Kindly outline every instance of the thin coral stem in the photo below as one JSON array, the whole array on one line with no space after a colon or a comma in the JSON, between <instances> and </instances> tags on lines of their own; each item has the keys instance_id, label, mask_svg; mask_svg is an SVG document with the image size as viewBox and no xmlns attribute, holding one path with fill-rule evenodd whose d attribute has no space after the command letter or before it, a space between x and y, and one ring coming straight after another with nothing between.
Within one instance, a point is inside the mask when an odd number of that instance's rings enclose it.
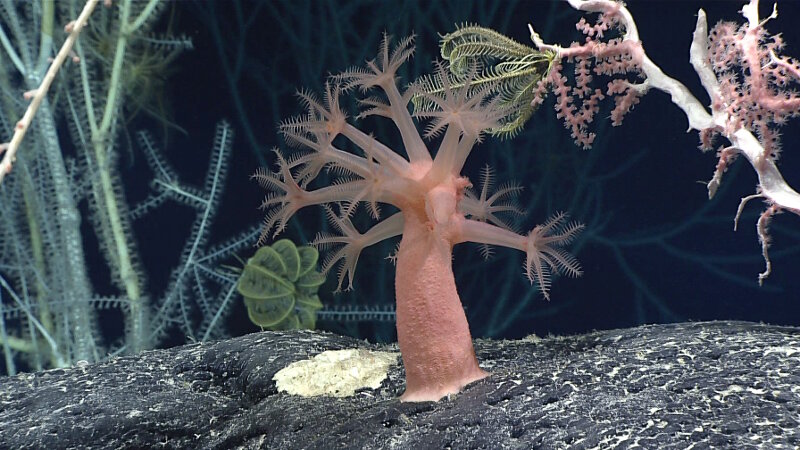
<instances>
[{"instance_id":1,"label":"thin coral stem","mask_svg":"<svg viewBox=\"0 0 800 450\"><path fill-rule=\"evenodd\" d=\"M398 90L396 84L392 83L384 88L390 104L391 115L401 135L409 160L413 163L430 162L431 158L430 154L418 131L410 114L407 108L407 101L403 99Z\"/></svg>"},{"instance_id":2,"label":"thin coral stem","mask_svg":"<svg viewBox=\"0 0 800 450\"><path fill-rule=\"evenodd\" d=\"M341 133L348 138L365 152L379 162L398 174L404 173L408 167L408 162L394 151L373 137L363 132L349 124L345 124Z\"/></svg>"},{"instance_id":3,"label":"thin coral stem","mask_svg":"<svg viewBox=\"0 0 800 450\"><path fill-rule=\"evenodd\" d=\"M519 250L526 251L526 237L509 230L487 223L474 220L466 220L462 226L461 242L472 242L496 245Z\"/></svg>"}]
</instances>

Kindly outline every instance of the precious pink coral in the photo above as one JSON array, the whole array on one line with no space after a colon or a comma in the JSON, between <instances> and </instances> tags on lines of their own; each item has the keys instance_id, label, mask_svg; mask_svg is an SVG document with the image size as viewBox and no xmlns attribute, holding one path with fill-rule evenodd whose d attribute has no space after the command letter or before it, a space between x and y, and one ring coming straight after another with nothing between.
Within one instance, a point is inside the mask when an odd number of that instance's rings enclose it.
<instances>
[{"instance_id":1,"label":"precious pink coral","mask_svg":"<svg viewBox=\"0 0 800 450\"><path fill-rule=\"evenodd\" d=\"M538 106L550 89L556 93L555 110L578 144L590 148L595 138L589 127L599 109L598 103L606 97L615 98L615 108L611 113L612 125L620 125L625 114L652 88L669 94L672 102L684 112L690 129L699 130L702 150L712 149L712 137L721 136L730 143L718 149L719 159L713 176L707 185L709 198L714 196L729 165L740 154L747 159L758 176L757 192L742 198L734 220L734 230L747 201L761 197L767 205L756 225L766 267L758 276L759 285L771 274L771 263L768 251L770 240L767 228L773 216L785 210L800 216L800 194L787 183L776 164L780 149L778 128L800 113L800 94L796 91L800 81L800 63L794 58L780 55L785 46L781 37L767 32L765 25L777 16L777 5L773 4L772 14L762 20L759 16L759 0L749 0L740 11L747 23L740 26L731 22L720 22L709 33L705 11L699 9L689 53L689 59L711 101L710 111L680 82L664 73L645 53L633 16L622 2L614 0L566 0L575 10L599 14L592 25L583 17L576 27L585 36L583 42L574 42L568 47L546 43L530 24L531 38L538 50L554 54L553 67L548 76L538 84L533 103ZM606 91L590 87L594 76L610 78ZM564 63L575 65L572 84L563 74Z\"/></svg>"},{"instance_id":2,"label":"precious pink coral","mask_svg":"<svg viewBox=\"0 0 800 450\"><path fill-rule=\"evenodd\" d=\"M464 241L515 248L527 253L525 269L531 282L535 281L547 298L551 272L563 272L573 277L580 274L579 264L562 247L572 240L583 226L566 223L566 215L560 214L525 236L513 232L495 214L516 209L505 198L519 189L504 185L494 196L487 193L489 172L480 195L466 194L471 182L461 174L465 161L486 130L497 127L510 111L498 105L491 88L471 89L468 79L460 88L450 84L446 69L440 65L437 73L444 87L440 94L424 94L413 86L401 93L396 84L395 72L413 52L411 37L404 40L391 51L385 37L377 59L367 62L367 67L350 70L328 80L322 101L309 93L299 94L307 113L280 125L287 142L307 150L288 160L278 153L278 172L260 171L253 176L270 192L261 207L269 210L260 242L264 241L272 230L281 231L294 213L307 205L324 205L339 235L319 235L314 243L321 247L339 247L324 262L325 271L340 261L339 288L351 288L357 259L363 249L385 239L403 235L396 256L396 290L398 340L406 372L405 401L436 400L488 375L478 366L467 321L456 287L452 267L452 247ZM357 87L363 91L379 88L385 97L371 97L361 102L368 107L360 116L377 115L390 118L399 130L407 158L350 124L339 103L339 96ZM436 107L416 116L429 120L425 138L442 137L433 159L408 110L408 103L415 94L422 95ZM361 234L348 219L360 203L366 203L373 218L380 220L380 204L392 204L400 210ZM308 187L324 167L340 176L335 182L312 190ZM363 156L340 149L341 136L358 147ZM338 215L329 205L338 204Z\"/></svg>"}]
</instances>

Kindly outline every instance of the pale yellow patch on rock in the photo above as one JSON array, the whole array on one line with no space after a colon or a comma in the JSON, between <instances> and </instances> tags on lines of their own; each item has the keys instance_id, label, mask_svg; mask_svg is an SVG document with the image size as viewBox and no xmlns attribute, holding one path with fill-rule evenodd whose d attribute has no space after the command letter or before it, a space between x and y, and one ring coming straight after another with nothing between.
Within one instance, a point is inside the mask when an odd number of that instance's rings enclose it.
<instances>
[{"instance_id":1,"label":"pale yellow patch on rock","mask_svg":"<svg viewBox=\"0 0 800 450\"><path fill-rule=\"evenodd\" d=\"M399 353L370 351L362 349L324 351L310 359L295 362L276 373L273 379L276 383L279 392L285 392L306 397L319 396L345 397L354 395L356 390L364 388L377 389L387 376L389 367L397 363Z\"/></svg>"}]
</instances>

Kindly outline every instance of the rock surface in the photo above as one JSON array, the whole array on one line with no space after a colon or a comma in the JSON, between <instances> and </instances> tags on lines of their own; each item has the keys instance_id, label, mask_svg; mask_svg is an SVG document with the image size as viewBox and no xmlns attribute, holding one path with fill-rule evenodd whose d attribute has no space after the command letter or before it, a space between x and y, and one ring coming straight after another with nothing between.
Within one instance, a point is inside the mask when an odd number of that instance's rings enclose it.
<instances>
[{"instance_id":1,"label":"rock surface","mask_svg":"<svg viewBox=\"0 0 800 450\"><path fill-rule=\"evenodd\" d=\"M459 395L436 403L406 404L395 399L403 390L402 365L393 364L378 389L363 388L350 397L300 397L278 392L273 376L284 367L327 350L355 348L390 351L397 348L372 346L362 341L320 332L259 333L224 341L147 352L139 356L118 358L107 363L0 378L0 449L105 448L244 448L463 449L660 448L800 448L800 329L741 322L713 322L646 326L564 337L528 338L517 341L478 340L475 345L481 365L493 375L472 385Z\"/></svg>"}]
</instances>

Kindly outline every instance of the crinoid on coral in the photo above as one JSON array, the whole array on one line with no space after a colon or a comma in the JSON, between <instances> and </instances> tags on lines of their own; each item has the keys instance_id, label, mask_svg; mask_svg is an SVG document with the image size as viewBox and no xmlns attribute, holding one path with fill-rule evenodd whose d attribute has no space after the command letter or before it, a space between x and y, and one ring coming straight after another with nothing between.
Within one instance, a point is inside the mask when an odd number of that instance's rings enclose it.
<instances>
[{"instance_id":1,"label":"crinoid on coral","mask_svg":"<svg viewBox=\"0 0 800 450\"><path fill-rule=\"evenodd\" d=\"M442 58L448 63L450 72L446 78L437 74L423 77L416 82L423 93L428 94L442 93L446 88L444 83L458 87L464 86L466 81L474 89L491 89L498 104L513 111L502 119L499 124L488 131L493 135L502 138L511 138L520 132L535 110L537 105L533 103L538 83L549 70L555 56L554 52L544 52L520 43L493 30L475 25L461 25L454 31L443 36L440 45ZM429 95L417 95L412 99L416 111L429 110L433 105Z\"/></svg>"}]
</instances>

